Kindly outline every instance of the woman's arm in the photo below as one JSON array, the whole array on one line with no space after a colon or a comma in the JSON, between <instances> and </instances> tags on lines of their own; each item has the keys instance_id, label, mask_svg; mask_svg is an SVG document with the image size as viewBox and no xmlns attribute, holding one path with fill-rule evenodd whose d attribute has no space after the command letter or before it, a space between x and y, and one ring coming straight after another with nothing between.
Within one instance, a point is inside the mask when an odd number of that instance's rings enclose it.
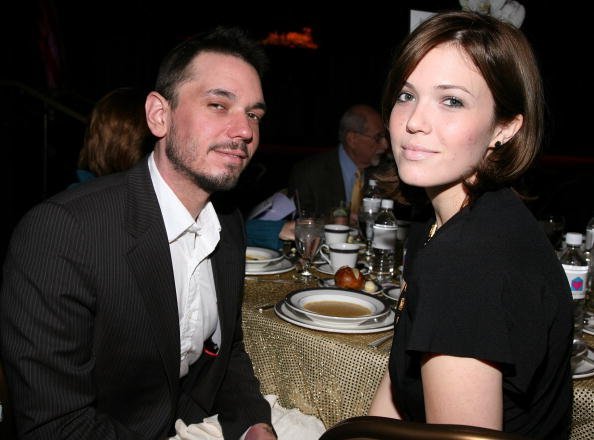
<instances>
[{"instance_id":1,"label":"woman's arm","mask_svg":"<svg viewBox=\"0 0 594 440\"><path fill-rule=\"evenodd\" d=\"M439 423L462 424L502 430L503 410L502 372L494 365L479 359L430 354L426 354L423 359L421 370L427 423Z\"/></svg>"},{"instance_id":2,"label":"woman's arm","mask_svg":"<svg viewBox=\"0 0 594 440\"><path fill-rule=\"evenodd\" d=\"M397 410L393 400L391 382L388 371L387 370L378 387L370 408L368 414L372 416L380 416L389 417L397 419L401 419L401 417Z\"/></svg>"}]
</instances>

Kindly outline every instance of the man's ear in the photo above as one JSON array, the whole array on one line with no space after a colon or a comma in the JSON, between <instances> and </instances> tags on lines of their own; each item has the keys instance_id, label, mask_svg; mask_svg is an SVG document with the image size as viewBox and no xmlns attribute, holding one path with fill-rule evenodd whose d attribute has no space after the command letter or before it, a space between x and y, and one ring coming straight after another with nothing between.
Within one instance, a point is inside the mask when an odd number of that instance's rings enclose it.
<instances>
[{"instance_id":1,"label":"man's ear","mask_svg":"<svg viewBox=\"0 0 594 440\"><path fill-rule=\"evenodd\" d=\"M153 91L146 97L145 108L147 123L152 134L159 139L164 137L168 131L168 114L170 110L168 101L161 95L157 92Z\"/></svg>"},{"instance_id":2,"label":"man's ear","mask_svg":"<svg viewBox=\"0 0 594 440\"><path fill-rule=\"evenodd\" d=\"M354 143L355 143L355 138L357 135L358 134L354 131L348 130L345 136L346 144L347 142L350 146L351 145Z\"/></svg>"}]
</instances>

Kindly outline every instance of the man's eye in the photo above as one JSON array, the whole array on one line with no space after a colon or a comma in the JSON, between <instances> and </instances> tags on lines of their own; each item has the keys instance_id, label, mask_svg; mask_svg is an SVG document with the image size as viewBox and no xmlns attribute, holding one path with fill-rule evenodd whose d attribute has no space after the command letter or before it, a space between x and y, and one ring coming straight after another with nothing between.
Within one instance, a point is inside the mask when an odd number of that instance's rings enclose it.
<instances>
[{"instance_id":1,"label":"man's eye","mask_svg":"<svg viewBox=\"0 0 594 440\"><path fill-rule=\"evenodd\" d=\"M262 115L252 112L248 112L247 114L250 119L255 121L258 122L261 120L262 116Z\"/></svg>"}]
</instances>

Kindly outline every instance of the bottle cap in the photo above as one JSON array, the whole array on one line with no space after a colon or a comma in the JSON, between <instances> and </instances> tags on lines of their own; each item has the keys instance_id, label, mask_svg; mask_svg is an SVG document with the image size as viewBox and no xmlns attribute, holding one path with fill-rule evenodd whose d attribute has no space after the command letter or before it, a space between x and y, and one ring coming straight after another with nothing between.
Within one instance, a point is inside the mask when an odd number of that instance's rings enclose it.
<instances>
[{"instance_id":1,"label":"bottle cap","mask_svg":"<svg viewBox=\"0 0 594 440\"><path fill-rule=\"evenodd\" d=\"M369 179L369 186L376 186L377 182L375 179Z\"/></svg>"},{"instance_id":2,"label":"bottle cap","mask_svg":"<svg viewBox=\"0 0 594 440\"><path fill-rule=\"evenodd\" d=\"M390 209L393 208L394 202L393 200L389 199L382 199L381 202L381 206L382 210L384 208Z\"/></svg>"},{"instance_id":3,"label":"bottle cap","mask_svg":"<svg viewBox=\"0 0 594 440\"><path fill-rule=\"evenodd\" d=\"M573 246L581 246L582 242L583 236L581 233L571 232L567 232L566 237L566 244Z\"/></svg>"}]
</instances>

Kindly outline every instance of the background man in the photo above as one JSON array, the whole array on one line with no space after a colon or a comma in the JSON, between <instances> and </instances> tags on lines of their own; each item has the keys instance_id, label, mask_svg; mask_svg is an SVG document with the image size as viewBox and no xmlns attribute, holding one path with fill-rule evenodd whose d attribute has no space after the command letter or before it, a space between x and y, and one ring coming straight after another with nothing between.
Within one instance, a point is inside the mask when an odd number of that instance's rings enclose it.
<instances>
[{"instance_id":1,"label":"background man","mask_svg":"<svg viewBox=\"0 0 594 440\"><path fill-rule=\"evenodd\" d=\"M339 139L340 143L337 148L306 159L298 163L294 166L289 178L289 194L298 194L300 208L311 210L324 215L329 214L330 210L339 206L342 201L348 207L351 203L353 187L357 182L359 192L365 180L364 169L379 163L381 155L387 150L388 146L384 125L378 112L370 106L359 104L351 107L344 113L339 122Z\"/></svg>"}]
</instances>

